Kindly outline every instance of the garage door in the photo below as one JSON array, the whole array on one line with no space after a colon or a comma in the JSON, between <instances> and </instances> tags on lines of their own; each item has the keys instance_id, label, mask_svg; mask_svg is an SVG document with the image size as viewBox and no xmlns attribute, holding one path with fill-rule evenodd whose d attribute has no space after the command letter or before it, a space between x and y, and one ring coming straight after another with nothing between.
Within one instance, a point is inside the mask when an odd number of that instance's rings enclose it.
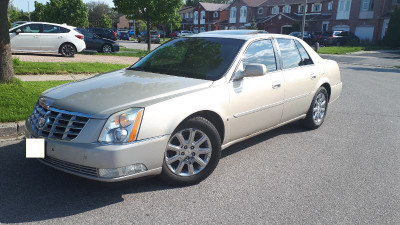
<instances>
[{"instance_id":1,"label":"garage door","mask_svg":"<svg viewBox=\"0 0 400 225\"><path fill-rule=\"evenodd\" d=\"M372 41L373 37L374 27L358 26L360 27L356 27L355 31L355 35L359 37L361 41L362 40L367 40Z\"/></svg>"}]
</instances>

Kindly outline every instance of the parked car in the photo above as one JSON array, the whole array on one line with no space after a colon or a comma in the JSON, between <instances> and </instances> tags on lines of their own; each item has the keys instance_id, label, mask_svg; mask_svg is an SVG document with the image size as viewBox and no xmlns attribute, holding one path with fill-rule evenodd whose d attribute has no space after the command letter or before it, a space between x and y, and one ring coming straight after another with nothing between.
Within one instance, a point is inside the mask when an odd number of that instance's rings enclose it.
<instances>
[{"instance_id":1,"label":"parked car","mask_svg":"<svg viewBox=\"0 0 400 225\"><path fill-rule=\"evenodd\" d=\"M194 33L192 31L182 30L183 31L179 31L177 34L177 37L188 36L186 35L191 35Z\"/></svg>"},{"instance_id":2,"label":"parked car","mask_svg":"<svg viewBox=\"0 0 400 225\"><path fill-rule=\"evenodd\" d=\"M303 41L304 41L308 44L310 45L314 44L313 38L312 37L310 33L306 31L304 32ZM293 36L299 38L301 38L301 32L292 32L288 35Z\"/></svg>"},{"instance_id":3,"label":"parked car","mask_svg":"<svg viewBox=\"0 0 400 225\"><path fill-rule=\"evenodd\" d=\"M189 185L198 183L210 175L218 164L222 149L271 129L299 120L303 126L309 129L316 129L324 123L329 104L339 98L342 88L339 66L335 61L323 59L305 42L292 36L272 34L231 35L231 30L225 34L203 33L173 40L161 46L128 68L100 75L87 79L70 83L48 90L41 94L31 116L26 120L27 138L45 138L45 158L40 161L57 169L79 176L96 180L111 182L153 175L159 175L165 181L173 185Z\"/></svg>"},{"instance_id":4,"label":"parked car","mask_svg":"<svg viewBox=\"0 0 400 225\"><path fill-rule=\"evenodd\" d=\"M120 31L122 32L119 32L118 38L121 40L129 40L129 32L128 31L124 32Z\"/></svg>"},{"instance_id":5,"label":"parked car","mask_svg":"<svg viewBox=\"0 0 400 225\"><path fill-rule=\"evenodd\" d=\"M340 46L348 44L358 44L360 43L360 39L351 32L347 31L327 31L322 34L320 41L324 46L333 45Z\"/></svg>"},{"instance_id":6,"label":"parked car","mask_svg":"<svg viewBox=\"0 0 400 225\"><path fill-rule=\"evenodd\" d=\"M132 38L136 35L135 34L134 30L130 30L128 31L129 37L133 37Z\"/></svg>"},{"instance_id":7,"label":"parked car","mask_svg":"<svg viewBox=\"0 0 400 225\"><path fill-rule=\"evenodd\" d=\"M21 25L28 22L29 21L15 21L17 22L13 22L11 25L11 28L13 28L17 26Z\"/></svg>"},{"instance_id":8,"label":"parked car","mask_svg":"<svg viewBox=\"0 0 400 225\"><path fill-rule=\"evenodd\" d=\"M11 51L16 52L51 52L60 53L64 56L73 57L76 52L80 52L86 48L83 35L74 29L76 28L74 27L63 24L59 24L40 22L28 22L11 29L9 31L11 46Z\"/></svg>"},{"instance_id":9,"label":"parked car","mask_svg":"<svg viewBox=\"0 0 400 225\"><path fill-rule=\"evenodd\" d=\"M321 31L315 31L311 33L312 39L313 37L313 40L314 44L316 42L320 42L321 36L322 38L322 34L323 32Z\"/></svg>"},{"instance_id":10,"label":"parked car","mask_svg":"<svg viewBox=\"0 0 400 225\"><path fill-rule=\"evenodd\" d=\"M84 35L84 40L86 44L86 49L89 50L94 50L100 52L106 53L117 52L119 51L119 46L117 42L109 39L105 39L98 36L94 34L83 28L77 28L77 29L80 33Z\"/></svg>"},{"instance_id":11,"label":"parked car","mask_svg":"<svg viewBox=\"0 0 400 225\"><path fill-rule=\"evenodd\" d=\"M150 36L151 42L158 43L160 43L160 34L157 33L157 31L151 30L150 32ZM147 35L147 31L142 31L138 36L137 38L139 43L142 42L142 41L147 43L148 39Z\"/></svg>"},{"instance_id":12,"label":"parked car","mask_svg":"<svg viewBox=\"0 0 400 225\"><path fill-rule=\"evenodd\" d=\"M114 31L110 29L104 28L97 28L91 27L87 29L90 32L97 35L97 36L115 41L117 40L117 33Z\"/></svg>"},{"instance_id":13,"label":"parked car","mask_svg":"<svg viewBox=\"0 0 400 225\"><path fill-rule=\"evenodd\" d=\"M177 38L178 31L174 31L169 34L169 35L171 39Z\"/></svg>"}]
</instances>

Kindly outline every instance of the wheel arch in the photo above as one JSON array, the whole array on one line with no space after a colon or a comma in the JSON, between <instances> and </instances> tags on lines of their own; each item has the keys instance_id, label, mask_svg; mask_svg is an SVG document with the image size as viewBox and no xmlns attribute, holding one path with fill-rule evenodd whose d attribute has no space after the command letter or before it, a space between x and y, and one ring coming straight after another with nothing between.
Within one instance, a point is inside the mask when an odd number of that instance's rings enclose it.
<instances>
[{"instance_id":1,"label":"wheel arch","mask_svg":"<svg viewBox=\"0 0 400 225\"><path fill-rule=\"evenodd\" d=\"M330 99L331 93L331 87L329 83L324 83L320 86L323 87L327 90L328 94L328 101Z\"/></svg>"},{"instance_id":2,"label":"wheel arch","mask_svg":"<svg viewBox=\"0 0 400 225\"><path fill-rule=\"evenodd\" d=\"M58 53L61 53L61 47L66 44L71 44L74 48L76 53L77 51L77 49L75 45L71 42L65 42L61 44L58 49Z\"/></svg>"},{"instance_id":3,"label":"wheel arch","mask_svg":"<svg viewBox=\"0 0 400 225\"><path fill-rule=\"evenodd\" d=\"M221 140L221 142L222 144L224 139L225 133L225 126L223 121L220 115L215 112L208 110L202 110L204 111L199 111L192 114L186 117L177 127L178 127L188 120L195 117L201 117L207 120L213 124L217 130Z\"/></svg>"}]
</instances>

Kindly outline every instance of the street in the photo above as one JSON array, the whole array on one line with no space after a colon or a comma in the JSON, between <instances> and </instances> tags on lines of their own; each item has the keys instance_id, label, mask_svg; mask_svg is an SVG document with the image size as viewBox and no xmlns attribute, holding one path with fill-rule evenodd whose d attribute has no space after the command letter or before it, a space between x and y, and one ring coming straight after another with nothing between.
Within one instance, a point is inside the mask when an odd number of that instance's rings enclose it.
<instances>
[{"instance_id":1,"label":"street","mask_svg":"<svg viewBox=\"0 0 400 225\"><path fill-rule=\"evenodd\" d=\"M340 64L344 86L341 97L328 107L328 113L324 124L317 130L309 131L301 129L296 122L236 144L223 151L219 165L210 177L198 185L177 188L168 186L155 178L114 183L102 183L73 176L42 165L36 159L25 159L25 140L0 142L0 223L73 224L339 224L400 224L400 70L347 64Z\"/></svg>"}]
</instances>

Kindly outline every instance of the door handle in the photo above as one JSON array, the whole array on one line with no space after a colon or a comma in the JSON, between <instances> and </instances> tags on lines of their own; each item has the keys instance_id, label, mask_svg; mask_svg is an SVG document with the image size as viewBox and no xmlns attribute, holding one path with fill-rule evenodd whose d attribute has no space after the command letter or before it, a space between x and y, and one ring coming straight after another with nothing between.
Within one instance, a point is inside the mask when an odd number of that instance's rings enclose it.
<instances>
[{"instance_id":1,"label":"door handle","mask_svg":"<svg viewBox=\"0 0 400 225\"><path fill-rule=\"evenodd\" d=\"M281 87L281 83L280 82L276 82L272 84L272 88L275 89L280 88Z\"/></svg>"},{"instance_id":2,"label":"door handle","mask_svg":"<svg viewBox=\"0 0 400 225\"><path fill-rule=\"evenodd\" d=\"M311 80L316 79L316 74L311 74L310 78L311 76Z\"/></svg>"}]
</instances>

